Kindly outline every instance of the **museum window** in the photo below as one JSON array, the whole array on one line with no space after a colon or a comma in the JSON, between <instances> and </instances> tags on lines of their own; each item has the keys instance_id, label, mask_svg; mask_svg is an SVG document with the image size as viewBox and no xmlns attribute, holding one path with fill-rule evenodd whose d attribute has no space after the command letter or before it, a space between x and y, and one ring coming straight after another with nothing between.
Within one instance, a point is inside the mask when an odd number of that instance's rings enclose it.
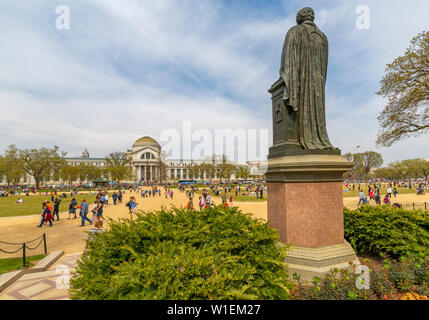
<instances>
[{"instance_id":1,"label":"museum window","mask_svg":"<svg viewBox=\"0 0 429 320\"><path fill-rule=\"evenodd\" d=\"M179 178L180 180L181 176L181 170L180 169L176 169L176 178Z\"/></svg>"},{"instance_id":2,"label":"museum window","mask_svg":"<svg viewBox=\"0 0 429 320\"><path fill-rule=\"evenodd\" d=\"M154 160L155 158L153 154L149 152L145 153L144 153L141 158L141 159L150 160Z\"/></svg>"},{"instance_id":3,"label":"museum window","mask_svg":"<svg viewBox=\"0 0 429 320\"><path fill-rule=\"evenodd\" d=\"M172 169L171 168L170 173L171 178L174 178L174 169Z\"/></svg>"}]
</instances>

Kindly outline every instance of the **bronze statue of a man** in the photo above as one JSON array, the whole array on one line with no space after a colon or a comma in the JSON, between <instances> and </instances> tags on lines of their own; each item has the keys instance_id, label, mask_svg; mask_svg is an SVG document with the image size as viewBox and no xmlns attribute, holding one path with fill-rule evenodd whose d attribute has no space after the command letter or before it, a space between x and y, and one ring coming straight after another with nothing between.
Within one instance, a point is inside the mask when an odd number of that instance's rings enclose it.
<instances>
[{"instance_id":1,"label":"bronze statue of a man","mask_svg":"<svg viewBox=\"0 0 429 320\"><path fill-rule=\"evenodd\" d=\"M330 144L326 128L325 111L325 84L327 75L328 57L328 41L326 36L314 23L314 10L308 7L299 11L297 15L297 25L291 28L287 33L283 49L280 73L281 77L286 85L283 96L283 100L287 107L291 108L298 113L298 130L299 142L304 149L311 150L337 149Z\"/></svg>"}]
</instances>

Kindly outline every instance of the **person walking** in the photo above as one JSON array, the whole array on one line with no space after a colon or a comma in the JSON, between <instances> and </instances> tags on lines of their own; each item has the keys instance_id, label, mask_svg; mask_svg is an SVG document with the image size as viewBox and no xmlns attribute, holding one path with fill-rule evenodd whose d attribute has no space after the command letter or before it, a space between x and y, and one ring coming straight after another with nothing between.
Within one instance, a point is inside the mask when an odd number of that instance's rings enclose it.
<instances>
[{"instance_id":1,"label":"person walking","mask_svg":"<svg viewBox=\"0 0 429 320\"><path fill-rule=\"evenodd\" d=\"M105 218L103 216L103 211L104 203L102 200L101 202L102 198L103 197L100 197L97 202L97 206L96 211L97 209L97 221L100 221L100 219L105 220Z\"/></svg>"},{"instance_id":2,"label":"person walking","mask_svg":"<svg viewBox=\"0 0 429 320\"><path fill-rule=\"evenodd\" d=\"M57 220L55 221L59 221L60 220L59 217L59 208L61 201L61 199L56 198L54 202L53 213L53 221L55 217L55 215L57 216Z\"/></svg>"},{"instance_id":3,"label":"person walking","mask_svg":"<svg viewBox=\"0 0 429 320\"><path fill-rule=\"evenodd\" d=\"M130 200L126 205L129 209L129 210L131 217L131 221L133 218L134 213L135 215L137 205L138 205L134 196L132 196L131 195Z\"/></svg>"},{"instance_id":4,"label":"person walking","mask_svg":"<svg viewBox=\"0 0 429 320\"><path fill-rule=\"evenodd\" d=\"M202 196L199 196L199 200L198 204L200 209L201 212L204 207L204 201Z\"/></svg>"},{"instance_id":5,"label":"person walking","mask_svg":"<svg viewBox=\"0 0 429 320\"><path fill-rule=\"evenodd\" d=\"M48 207L51 214L51 217L53 212L53 207L51 203L47 200L45 202L47 207Z\"/></svg>"},{"instance_id":6,"label":"person walking","mask_svg":"<svg viewBox=\"0 0 429 320\"><path fill-rule=\"evenodd\" d=\"M92 224L92 221L86 217L89 211L89 205L85 199L83 199L80 206L80 211L81 223L81 227L84 227L85 225L85 220Z\"/></svg>"},{"instance_id":7,"label":"person walking","mask_svg":"<svg viewBox=\"0 0 429 320\"><path fill-rule=\"evenodd\" d=\"M96 223L98 220L97 207L98 209L98 201L96 201L98 200L94 201L94 205L92 209L91 208L92 215L93 213L91 220L94 223Z\"/></svg>"},{"instance_id":8,"label":"person walking","mask_svg":"<svg viewBox=\"0 0 429 320\"><path fill-rule=\"evenodd\" d=\"M189 211L194 210L194 206L193 199L192 197L189 197L189 200L186 206L186 209L189 210Z\"/></svg>"},{"instance_id":9,"label":"person walking","mask_svg":"<svg viewBox=\"0 0 429 320\"><path fill-rule=\"evenodd\" d=\"M365 196L363 191L360 191L359 194L359 198L358 207L360 206L361 202L364 202Z\"/></svg>"},{"instance_id":10,"label":"person walking","mask_svg":"<svg viewBox=\"0 0 429 320\"><path fill-rule=\"evenodd\" d=\"M118 196L116 192L114 192L112 196L113 202L115 206L117 204Z\"/></svg>"},{"instance_id":11,"label":"person walking","mask_svg":"<svg viewBox=\"0 0 429 320\"><path fill-rule=\"evenodd\" d=\"M379 192L378 192L376 196L375 195L375 199L376 205L380 206L381 204L381 196Z\"/></svg>"},{"instance_id":12,"label":"person walking","mask_svg":"<svg viewBox=\"0 0 429 320\"><path fill-rule=\"evenodd\" d=\"M40 225L37 227L41 228L43 224L49 222L51 228L52 226L52 215L50 210L46 203L44 202L42 205L42 213Z\"/></svg>"},{"instance_id":13,"label":"person walking","mask_svg":"<svg viewBox=\"0 0 429 320\"><path fill-rule=\"evenodd\" d=\"M78 218L76 216L76 210L77 202L74 197L71 202L69 204L69 219L71 219L70 217L73 213L74 217L73 219L74 219Z\"/></svg>"},{"instance_id":14,"label":"person walking","mask_svg":"<svg viewBox=\"0 0 429 320\"><path fill-rule=\"evenodd\" d=\"M392 196L392 189L389 187L387 190L387 194L389 197L390 199Z\"/></svg>"}]
</instances>

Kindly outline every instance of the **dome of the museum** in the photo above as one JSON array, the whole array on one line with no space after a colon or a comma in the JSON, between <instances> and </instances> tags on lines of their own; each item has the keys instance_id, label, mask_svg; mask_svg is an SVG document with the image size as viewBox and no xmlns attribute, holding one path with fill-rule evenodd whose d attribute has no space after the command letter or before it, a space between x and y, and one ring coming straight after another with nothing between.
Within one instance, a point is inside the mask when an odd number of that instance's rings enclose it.
<instances>
[{"instance_id":1,"label":"dome of the museum","mask_svg":"<svg viewBox=\"0 0 429 320\"><path fill-rule=\"evenodd\" d=\"M160 147L159 143L154 139L150 137L146 136L136 140L137 141L133 144L133 148L135 146L146 146L150 145L158 147Z\"/></svg>"}]
</instances>

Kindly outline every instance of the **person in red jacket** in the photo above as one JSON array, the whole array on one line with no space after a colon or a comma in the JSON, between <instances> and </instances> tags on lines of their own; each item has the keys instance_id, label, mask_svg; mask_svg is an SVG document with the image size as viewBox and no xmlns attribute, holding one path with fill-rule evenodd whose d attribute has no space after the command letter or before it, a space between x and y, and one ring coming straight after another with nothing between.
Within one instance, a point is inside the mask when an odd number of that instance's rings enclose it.
<instances>
[{"instance_id":1,"label":"person in red jacket","mask_svg":"<svg viewBox=\"0 0 429 320\"><path fill-rule=\"evenodd\" d=\"M50 209L45 202L44 202L42 206L42 213L41 222L39 226L38 226L39 228L42 227L43 224L49 222L51 228L52 226L52 213Z\"/></svg>"}]
</instances>

